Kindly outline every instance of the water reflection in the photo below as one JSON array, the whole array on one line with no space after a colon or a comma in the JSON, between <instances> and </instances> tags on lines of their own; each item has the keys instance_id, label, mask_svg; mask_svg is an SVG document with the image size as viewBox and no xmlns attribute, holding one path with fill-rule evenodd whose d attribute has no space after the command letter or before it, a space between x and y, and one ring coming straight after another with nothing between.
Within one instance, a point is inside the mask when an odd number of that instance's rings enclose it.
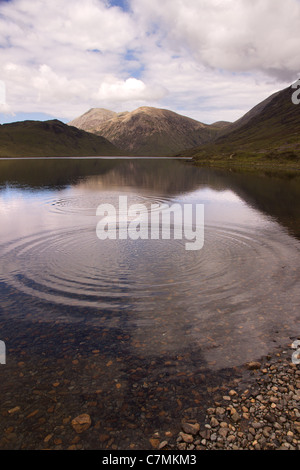
<instances>
[{"instance_id":1,"label":"water reflection","mask_svg":"<svg viewBox=\"0 0 300 470\"><path fill-rule=\"evenodd\" d=\"M112 189L123 190L127 188L133 188L138 192L152 192L156 198L160 195L166 198L174 197L178 194L192 192L200 188L210 188L216 192L224 192L229 190L237 195L249 205L268 215L273 217L290 230L292 234L300 237L300 175L296 172L279 172L261 171L257 173L245 173L234 170L229 171L223 170L199 169L179 161L159 160L67 160L48 160L0 160L0 191L6 190L6 184L32 191L36 190L44 192L50 190L62 191L68 189L71 185L73 190L96 191Z\"/></svg>"},{"instance_id":2,"label":"water reflection","mask_svg":"<svg viewBox=\"0 0 300 470\"><path fill-rule=\"evenodd\" d=\"M274 341L280 342L296 331L299 314L299 242L287 233L299 236L299 176L257 175L195 168L182 162L163 160L86 160L50 160L46 161L0 161L1 258L0 279L2 286L1 297L4 305L8 294L14 293L15 305L24 305L25 297L33 307L30 316L44 322L52 322L62 318L64 322L76 322L108 328L117 328L127 332L131 339L126 347L134 351L136 343L145 357L179 354L187 349L200 351L208 367L217 369L242 364L257 354L266 354ZM201 251L190 253L184 249L184 241L175 240L131 241L99 241L96 236L96 208L103 202L117 205L119 194L127 195L130 204L143 202L148 208L155 203L205 203L205 246ZM23 318L24 308L3 309L3 314L13 318Z\"/></svg>"}]
</instances>

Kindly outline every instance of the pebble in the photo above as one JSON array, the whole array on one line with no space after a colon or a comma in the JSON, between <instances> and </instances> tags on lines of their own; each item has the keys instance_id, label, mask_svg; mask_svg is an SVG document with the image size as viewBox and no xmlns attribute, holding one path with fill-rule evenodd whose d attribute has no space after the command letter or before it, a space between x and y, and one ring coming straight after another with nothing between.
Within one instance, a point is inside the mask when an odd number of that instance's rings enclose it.
<instances>
[{"instance_id":1,"label":"pebble","mask_svg":"<svg viewBox=\"0 0 300 470\"><path fill-rule=\"evenodd\" d=\"M211 398L216 407L209 407L206 411L205 421L192 428L182 426L182 430L191 431L187 434L180 432L181 442L177 441L177 449L188 450L188 446L196 446L196 450L300 450L300 415L299 406L300 370L291 361L290 351L281 352L263 359L259 362L246 363L245 367L253 377L253 382L247 389L239 391L230 389L223 396L223 401L227 402L226 406L220 406L219 399ZM199 426L199 431L195 433Z\"/></svg>"},{"instance_id":2,"label":"pebble","mask_svg":"<svg viewBox=\"0 0 300 470\"><path fill-rule=\"evenodd\" d=\"M190 434L187 434L183 432L182 432L179 434L182 439L185 443L192 443L194 441L194 437Z\"/></svg>"},{"instance_id":3,"label":"pebble","mask_svg":"<svg viewBox=\"0 0 300 470\"><path fill-rule=\"evenodd\" d=\"M71 424L74 430L79 434L89 429L91 425L91 419L90 415L86 414L81 414L72 420Z\"/></svg>"},{"instance_id":4,"label":"pebble","mask_svg":"<svg viewBox=\"0 0 300 470\"><path fill-rule=\"evenodd\" d=\"M46 436L44 440L44 443L47 443L52 439L53 435L54 434L50 434Z\"/></svg>"},{"instance_id":5,"label":"pebble","mask_svg":"<svg viewBox=\"0 0 300 470\"><path fill-rule=\"evenodd\" d=\"M159 450L160 450L164 448L168 445L168 441L163 441L159 444L158 449Z\"/></svg>"},{"instance_id":6,"label":"pebble","mask_svg":"<svg viewBox=\"0 0 300 470\"><path fill-rule=\"evenodd\" d=\"M8 411L9 414L13 414L20 411L20 407L18 406L15 407L9 410Z\"/></svg>"},{"instance_id":7,"label":"pebble","mask_svg":"<svg viewBox=\"0 0 300 470\"><path fill-rule=\"evenodd\" d=\"M198 423L194 424L189 423L185 422L183 423L182 424L182 428L183 432L187 434L196 435L198 434L200 429L200 425Z\"/></svg>"},{"instance_id":8,"label":"pebble","mask_svg":"<svg viewBox=\"0 0 300 470\"><path fill-rule=\"evenodd\" d=\"M213 428L217 427L218 425L219 427L219 422L216 418L212 417L210 423Z\"/></svg>"},{"instance_id":9,"label":"pebble","mask_svg":"<svg viewBox=\"0 0 300 470\"><path fill-rule=\"evenodd\" d=\"M255 370L260 369L262 365L261 364L260 362L250 362L246 364L246 366L248 369L249 370Z\"/></svg>"},{"instance_id":10,"label":"pebble","mask_svg":"<svg viewBox=\"0 0 300 470\"><path fill-rule=\"evenodd\" d=\"M149 438L150 445L151 443L152 448L157 449L160 444L160 443L159 439L151 438L150 440Z\"/></svg>"}]
</instances>

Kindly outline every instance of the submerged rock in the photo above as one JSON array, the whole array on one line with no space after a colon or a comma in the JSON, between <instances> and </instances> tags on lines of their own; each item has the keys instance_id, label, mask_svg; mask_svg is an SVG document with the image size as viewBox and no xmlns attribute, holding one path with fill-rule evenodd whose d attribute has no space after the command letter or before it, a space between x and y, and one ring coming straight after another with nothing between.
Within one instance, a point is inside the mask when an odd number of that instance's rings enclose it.
<instances>
[{"instance_id":1,"label":"submerged rock","mask_svg":"<svg viewBox=\"0 0 300 470\"><path fill-rule=\"evenodd\" d=\"M79 434L89 429L91 425L91 419L90 415L86 414L83 414L78 416L72 420L71 424L74 430Z\"/></svg>"}]
</instances>

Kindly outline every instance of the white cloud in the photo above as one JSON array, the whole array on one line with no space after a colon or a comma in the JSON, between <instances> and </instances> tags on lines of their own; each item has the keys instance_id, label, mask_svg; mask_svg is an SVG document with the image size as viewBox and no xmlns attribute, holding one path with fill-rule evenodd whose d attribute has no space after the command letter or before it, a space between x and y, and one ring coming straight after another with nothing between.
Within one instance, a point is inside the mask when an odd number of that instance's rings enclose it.
<instances>
[{"instance_id":1,"label":"white cloud","mask_svg":"<svg viewBox=\"0 0 300 470\"><path fill-rule=\"evenodd\" d=\"M96 95L97 100L109 101L116 102L122 102L148 100L154 100L162 98L167 94L166 90L161 87L147 87L143 81L134 78L130 78L124 81L117 79L113 77L108 77L107 80L102 83Z\"/></svg>"},{"instance_id":2,"label":"white cloud","mask_svg":"<svg viewBox=\"0 0 300 470\"><path fill-rule=\"evenodd\" d=\"M7 104L6 99L6 89L5 82L1 80L0 81L0 113L7 114L5 115L10 115L12 114L10 106Z\"/></svg>"},{"instance_id":3,"label":"white cloud","mask_svg":"<svg viewBox=\"0 0 300 470\"><path fill-rule=\"evenodd\" d=\"M0 79L6 83L6 108L16 112L44 112L59 118L72 119L92 107L107 107L116 111L131 110L140 105L166 107L206 122L223 119L234 120L272 93L296 80L300 71L300 0L189 0L129 0L131 8L127 11L111 6L108 0L13 0L0 3Z\"/></svg>"},{"instance_id":4,"label":"white cloud","mask_svg":"<svg viewBox=\"0 0 300 470\"><path fill-rule=\"evenodd\" d=\"M58 46L71 46L75 50L99 49L103 52L110 51L124 51L128 42L134 38L133 22L129 16L117 8L108 8L103 0L53 0L49 1L45 0L14 0L1 5L1 12L3 16L1 22L1 38L9 42L12 37L14 45L30 52L31 47L42 48L46 54L49 47Z\"/></svg>"},{"instance_id":5,"label":"white cloud","mask_svg":"<svg viewBox=\"0 0 300 470\"><path fill-rule=\"evenodd\" d=\"M0 65L0 78L5 81L7 90L7 100L15 112L43 112L61 117L73 118L77 113L85 111L87 107L101 105L101 102L93 102L99 86L108 74L129 78L124 63L127 49L135 40L134 23L130 16L118 8L108 8L106 2L99 0L53 0L49 2L45 0L14 0L8 3L0 3L0 44L1 48Z\"/></svg>"},{"instance_id":6,"label":"white cloud","mask_svg":"<svg viewBox=\"0 0 300 470\"><path fill-rule=\"evenodd\" d=\"M141 21L151 23L162 32L161 43L176 52L186 51L192 55L196 61L217 69L223 69L238 72L259 70L280 78L284 76L290 80L300 72L300 53L299 49L300 31L300 0L250 0L164 0L163 6L161 0L131 0Z\"/></svg>"},{"instance_id":7,"label":"white cloud","mask_svg":"<svg viewBox=\"0 0 300 470\"><path fill-rule=\"evenodd\" d=\"M59 102L63 100L69 100L75 99L79 96L84 96L86 89L84 85L81 81L73 79L69 79L65 76L56 74L48 65L43 64L39 68L38 73L33 77L32 82L33 88L37 90L38 94L38 101L42 102L46 101Z\"/></svg>"},{"instance_id":8,"label":"white cloud","mask_svg":"<svg viewBox=\"0 0 300 470\"><path fill-rule=\"evenodd\" d=\"M5 84L1 79L0 82L0 105L4 105L6 102L6 93Z\"/></svg>"}]
</instances>

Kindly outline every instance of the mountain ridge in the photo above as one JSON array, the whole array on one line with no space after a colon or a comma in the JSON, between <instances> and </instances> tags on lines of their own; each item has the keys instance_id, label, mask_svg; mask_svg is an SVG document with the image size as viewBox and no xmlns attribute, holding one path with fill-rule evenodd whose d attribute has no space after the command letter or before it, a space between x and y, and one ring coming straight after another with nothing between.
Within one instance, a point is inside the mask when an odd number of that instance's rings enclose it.
<instances>
[{"instance_id":1,"label":"mountain ridge","mask_svg":"<svg viewBox=\"0 0 300 470\"><path fill-rule=\"evenodd\" d=\"M114 113L111 118L106 119L106 111L99 107L96 113L94 108L78 118L70 122L69 125L74 125L74 123L81 126L85 126L85 129L94 134L103 136L125 152L133 155L150 156L167 156L198 145L209 142L215 138L220 132L223 126L218 126L208 125L170 110L145 106L143 106L133 111L129 112ZM94 118L97 112L100 117L100 121L96 124ZM90 123L87 122L90 115Z\"/></svg>"},{"instance_id":2,"label":"mountain ridge","mask_svg":"<svg viewBox=\"0 0 300 470\"><path fill-rule=\"evenodd\" d=\"M205 145L196 147L183 153L183 156L193 157L198 162L210 160L211 161L225 161L230 159L232 163L236 160L252 161L253 163L265 160L270 162L283 161L291 161L295 163L300 163L300 107L292 103L292 95L295 91L291 86L273 94L265 100L254 107L240 119L227 128L213 143L209 143Z\"/></svg>"},{"instance_id":3,"label":"mountain ridge","mask_svg":"<svg viewBox=\"0 0 300 470\"><path fill-rule=\"evenodd\" d=\"M125 154L103 137L97 136L67 125L58 120L40 121L32 121L24 121L0 125L0 157L15 157L51 157L102 156L123 155Z\"/></svg>"},{"instance_id":4,"label":"mountain ridge","mask_svg":"<svg viewBox=\"0 0 300 470\"><path fill-rule=\"evenodd\" d=\"M78 118L76 118L67 124L69 125L88 132L92 130L99 122L103 122L116 116L117 114L116 112L103 108L91 108L91 109Z\"/></svg>"},{"instance_id":5,"label":"mountain ridge","mask_svg":"<svg viewBox=\"0 0 300 470\"><path fill-rule=\"evenodd\" d=\"M219 121L209 125L166 109L143 106L131 112L126 111L118 113L102 108L93 108L66 125L57 120L43 121L26 121L0 125L0 157L49 156L122 156L126 155L139 156L162 156L191 157L197 162L244 162L248 164L264 160L300 163L300 107L292 103L292 96L295 90L290 86L273 94L254 107L234 123ZM75 123L86 130L71 125Z\"/></svg>"}]
</instances>

